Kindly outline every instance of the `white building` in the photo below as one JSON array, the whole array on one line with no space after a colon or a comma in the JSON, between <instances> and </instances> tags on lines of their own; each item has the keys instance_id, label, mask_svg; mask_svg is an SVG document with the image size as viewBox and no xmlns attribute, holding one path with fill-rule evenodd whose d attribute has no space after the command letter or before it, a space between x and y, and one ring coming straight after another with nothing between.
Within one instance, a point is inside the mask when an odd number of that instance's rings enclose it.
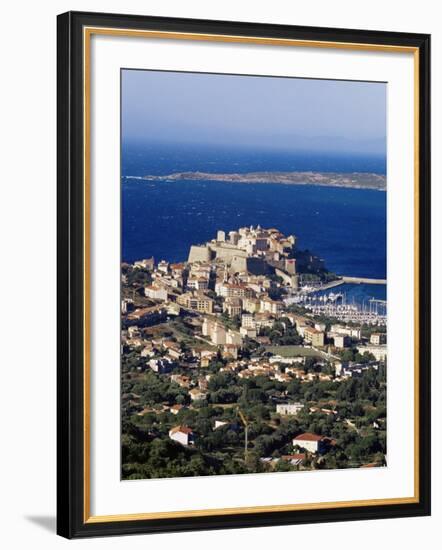
<instances>
[{"instance_id":1,"label":"white building","mask_svg":"<svg viewBox=\"0 0 442 550\"><path fill-rule=\"evenodd\" d=\"M340 361L335 361L334 364L335 371L335 375L339 377L340 376L342 375L344 367L343 363Z\"/></svg>"},{"instance_id":2,"label":"white building","mask_svg":"<svg viewBox=\"0 0 442 550\"><path fill-rule=\"evenodd\" d=\"M357 363L351 362L346 365L343 365L339 371L335 367L336 376L349 377L357 377L362 376L363 372L371 368L378 369L378 362L362 363Z\"/></svg>"},{"instance_id":3,"label":"white building","mask_svg":"<svg viewBox=\"0 0 442 550\"><path fill-rule=\"evenodd\" d=\"M360 340L361 338L361 331L359 328L349 327L337 324L335 324L330 326L330 332L332 332L341 335L345 335L351 338L354 338Z\"/></svg>"},{"instance_id":4,"label":"white building","mask_svg":"<svg viewBox=\"0 0 442 550\"><path fill-rule=\"evenodd\" d=\"M386 344L387 339L387 335L384 333L372 333L370 337L370 344L377 345L381 345Z\"/></svg>"},{"instance_id":5,"label":"white building","mask_svg":"<svg viewBox=\"0 0 442 550\"><path fill-rule=\"evenodd\" d=\"M272 328L275 323L275 319L268 313L260 313L255 316L255 323L257 332L258 332L263 328L265 327Z\"/></svg>"},{"instance_id":6,"label":"white building","mask_svg":"<svg viewBox=\"0 0 442 550\"><path fill-rule=\"evenodd\" d=\"M202 332L203 336L210 336L214 324L209 318L205 317L203 320L202 328Z\"/></svg>"},{"instance_id":7,"label":"white building","mask_svg":"<svg viewBox=\"0 0 442 550\"><path fill-rule=\"evenodd\" d=\"M279 355L275 355L269 358L269 362L270 364L279 363L291 365L298 364L302 364L304 361L304 357L299 356L297 357L283 357Z\"/></svg>"},{"instance_id":8,"label":"white building","mask_svg":"<svg viewBox=\"0 0 442 550\"><path fill-rule=\"evenodd\" d=\"M243 310L251 313L255 313L259 312L260 308L260 300L259 300L255 298L247 298L243 299Z\"/></svg>"},{"instance_id":9,"label":"white building","mask_svg":"<svg viewBox=\"0 0 442 550\"><path fill-rule=\"evenodd\" d=\"M160 272L167 274L169 270L169 262L163 260L159 262L157 267Z\"/></svg>"},{"instance_id":10,"label":"white building","mask_svg":"<svg viewBox=\"0 0 442 550\"><path fill-rule=\"evenodd\" d=\"M343 348L349 345L349 341L350 339L348 335L340 334L334 334L332 335L334 346L337 348Z\"/></svg>"},{"instance_id":11,"label":"white building","mask_svg":"<svg viewBox=\"0 0 442 550\"><path fill-rule=\"evenodd\" d=\"M283 307L283 306L282 302L276 301L268 297L265 297L260 300L260 311L263 312L267 312L276 315L282 311Z\"/></svg>"},{"instance_id":12,"label":"white building","mask_svg":"<svg viewBox=\"0 0 442 550\"><path fill-rule=\"evenodd\" d=\"M222 345L226 343L226 330L224 326L218 323L215 323L212 328L210 334L212 343L216 345Z\"/></svg>"},{"instance_id":13,"label":"white building","mask_svg":"<svg viewBox=\"0 0 442 550\"><path fill-rule=\"evenodd\" d=\"M152 371L156 372L158 374L166 374L172 371L174 366L174 362L168 358L162 358L160 359L151 359L148 364Z\"/></svg>"},{"instance_id":14,"label":"white building","mask_svg":"<svg viewBox=\"0 0 442 550\"><path fill-rule=\"evenodd\" d=\"M226 334L226 339L225 343L228 344L241 345L242 341L242 338L240 333L229 329Z\"/></svg>"},{"instance_id":15,"label":"white building","mask_svg":"<svg viewBox=\"0 0 442 550\"><path fill-rule=\"evenodd\" d=\"M191 390L190 389L189 393L191 400L194 401L202 400L206 398L206 392L200 390L200 389L195 388Z\"/></svg>"},{"instance_id":16,"label":"white building","mask_svg":"<svg viewBox=\"0 0 442 550\"><path fill-rule=\"evenodd\" d=\"M257 333L256 329L248 328L244 327L240 327L240 332L241 336L246 337L253 339L257 337Z\"/></svg>"},{"instance_id":17,"label":"white building","mask_svg":"<svg viewBox=\"0 0 442 550\"><path fill-rule=\"evenodd\" d=\"M185 426L176 426L169 431L169 438L185 446L194 445L194 436L193 431L189 428Z\"/></svg>"},{"instance_id":18,"label":"white building","mask_svg":"<svg viewBox=\"0 0 442 550\"><path fill-rule=\"evenodd\" d=\"M276 407L276 411L278 414L285 415L295 415L300 411L302 410L304 406L302 403L296 402L295 403L281 404L277 404Z\"/></svg>"},{"instance_id":19,"label":"white building","mask_svg":"<svg viewBox=\"0 0 442 550\"><path fill-rule=\"evenodd\" d=\"M208 289L209 287L209 282L208 278L200 276L195 276L197 277L192 277L188 278L186 285L187 289L194 290L201 290L203 291Z\"/></svg>"},{"instance_id":20,"label":"white building","mask_svg":"<svg viewBox=\"0 0 442 550\"><path fill-rule=\"evenodd\" d=\"M314 347L323 347L324 345L325 336L323 332L319 331L312 327L306 327L304 331L304 335L303 336L306 342L308 342Z\"/></svg>"},{"instance_id":21,"label":"white building","mask_svg":"<svg viewBox=\"0 0 442 550\"><path fill-rule=\"evenodd\" d=\"M137 261L134 262L134 267L149 270L153 270L154 268L154 258L152 257L148 259L144 259Z\"/></svg>"},{"instance_id":22,"label":"white building","mask_svg":"<svg viewBox=\"0 0 442 550\"><path fill-rule=\"evenodd\" d=\"M230 358L237 359L238 357L239 346L235 344L231 344L227 343L223 345L223 356L226 357L226 356Z\"/></svg>"},{"instance_id":23,"label":"white building","mask_svg":"<svg viewBox=\"0 0 442 550\"><path fill-rule=\"evenodd\" d=\"M145 296L151 299L157 300L166 301L168 296L167 291L167 290L161 287L154 285L150 285L152 286L146 286L144 290Z\"/></svg>"},{"instance_id":24,"label":"white building","mask_svg":"<svg viewBox=\"0 0 442 550\"><path fill-rule=\"evenodd\" d=\"M233 297L244 298L248 298L252 297L253 293L252 289L249 288L244 285L223 282L215 284L215 291L217 295L224 298Z\"/></svg>"},{"instance_id":25,"label":"white building","mask_svg":"<svg viewBox=\"0 0 442 550\"><path fill-rule=\"evenodd\" d=\"M241 317L241 327L246 328L255 329L256 325L254 317L252 314L243 314Z\"/></svg>"},{"instance_id":26,"label":"white building","mask_svg":"<svg viewBox=\"0 0 442 550\"><path fill-rule=\"evenodd\" d=\"M242 302L240 298L227 298L224 300L223 307L223 312L225 312L231 317L233 317L241 315L242 309Z\"/></svg>"},{"instance_id":27,"label":"white building","mask_svg":"<svg viewBox=\"0 0 442 550\"><path fill-rule=\"evenodd\" d=\"M181 308L180 308L179 304L178 304L174 302L169 302L166 304L167 310L167 314L171 316L179 316Z\"/></svg>"},{"instance_id":28,"label":"white building","mask_svg":"<svg viewBox=\"0 0 442 550\"><path fill-rule=\"evenodd\" d=\"M387 346L385 345L369 345L365 346L361 346L357 347L358 352L363 355L366 351L370 353L374 356L377 361L385 361L387 356Z\"/></svg>"},{"instance_id":29,"label":"white building","mask_svg":"<svg viewBox=\"0 0 442 550\"><path fill-rule=\"evenodd\" d=\"M312 453L319 453L323 452L326 448L326 439L322 436L317 435L312 433L304 433L299 435L292 440L293 446L298 446Z\"/></svg>"}]
</instances>

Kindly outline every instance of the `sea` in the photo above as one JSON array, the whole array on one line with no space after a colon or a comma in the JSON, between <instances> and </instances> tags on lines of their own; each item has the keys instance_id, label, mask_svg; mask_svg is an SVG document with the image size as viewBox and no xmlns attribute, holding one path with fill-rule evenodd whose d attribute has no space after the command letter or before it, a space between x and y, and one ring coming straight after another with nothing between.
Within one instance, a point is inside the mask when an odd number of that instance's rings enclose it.
<instances>
[{"instance_id":1,"label":"sea","mask_svg":"<svg viewBox=\"0 0 442 550\"><path fill-rule=\"evenodd\" d=\"M277 151L268 151L199 145L156 145L137 143L125 143L122 148L122 260L130 262L152 256L174 262L186 260L190 246L212 239L218 229L229 231L244 226L276 227L284 233L296 235L298 248L308 249L325 260L326 268L340 275L386 279L386 191L304 185L252 184L204 181L150 181L125 178L127 176L166 175L174 172L195 171L229 173L244 173L254 171L372 172L386 174L386 158L357 154L342 154ZM386 300L386 285L362 285L345 285L345 291L349 299L361 304L371 298Z\"/></svg>"}]
</instances>

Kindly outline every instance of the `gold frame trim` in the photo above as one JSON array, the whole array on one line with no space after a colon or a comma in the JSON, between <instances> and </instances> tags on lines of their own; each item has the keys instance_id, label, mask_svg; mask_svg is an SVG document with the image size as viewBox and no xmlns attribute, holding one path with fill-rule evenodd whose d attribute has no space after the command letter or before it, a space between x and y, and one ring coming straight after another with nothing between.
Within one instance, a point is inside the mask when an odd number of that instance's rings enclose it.
<instances>
[{"instance_id":1,"label":"gold frame trim","mask_svg":"<svg viewBox=\"0 0 442 550\"><path fill-rule=\"evenodd\" d=\"M232 35L123 29L100 27L83 27L84 103L84 183L84 286L84 406L83 410L84 430L84 523L91 524L111 522L204 517L221 515L310 510L319 510L357 506L376 506L402 504L411 504L419 502L419 376L420 372L419 353L419 207L419 51L418 47L356 43L271 38L267 37L248 37ZM220 42L241 43L290 47L328 48L348 50L400 53L412 53L414 65L414 237L414 420L414 495L410 497L296 504L176 511L95 516L91 515L90 502L91 497L90 480L90 367L90 194L90 60L90 49L91 37L97 35Z\"/></svg>"}]
</instances>

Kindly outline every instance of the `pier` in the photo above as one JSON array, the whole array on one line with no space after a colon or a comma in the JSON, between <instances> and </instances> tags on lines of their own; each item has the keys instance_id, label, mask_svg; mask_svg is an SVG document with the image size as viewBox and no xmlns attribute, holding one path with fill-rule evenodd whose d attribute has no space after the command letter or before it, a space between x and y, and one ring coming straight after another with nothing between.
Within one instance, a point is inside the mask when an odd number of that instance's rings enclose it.
<instances>
[{"instance_id":1,"label":"pier","mask_svg":"<svg viewBox=\"0 0 442 550\"><path fill-rule=\"evenodd\" d=\"M387 280L385 279L364 278L358 277L353 277L341 276L342 284L346 283L353 284L366 284L383 285L387 284Z\"/></svg>"},{"instance_id":2,"label":"pier","mask_svg":"<svg viewBox=\"0 0 442 550\"><path fill-rule=\"evenodd\" d=\"M304 288L302 291L308 294L326 290L345 284L361 284L384 285L388 284L386 279L379 279L359 277L339 276L339 278L330 282L323 284L319 286L313 286L307 289Z\"/></svg>"}]
</instances>

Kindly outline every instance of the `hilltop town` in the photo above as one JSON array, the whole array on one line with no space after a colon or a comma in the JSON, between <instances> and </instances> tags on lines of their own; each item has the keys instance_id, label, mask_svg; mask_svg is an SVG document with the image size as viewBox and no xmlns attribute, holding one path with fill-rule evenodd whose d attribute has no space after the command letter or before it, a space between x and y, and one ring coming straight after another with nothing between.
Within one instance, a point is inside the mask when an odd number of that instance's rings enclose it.
<instances>
[{"instance_id":1,"label":"hilltop town","mask_svg":"<svg viewBox=\"0 0 442 550\"><path fill-rule=\"evenodd\" d=\"M333 284L337 276L327 271L324 260L307 251L299 250L295 235L284 235L277 228L241 227L227 233L221 230L208 242L191 246L186 261L175 263L149 258L122 265L122 478L128 479L339 468L384 466L386 462L386 328L376 316L345 322L291 301L308 284Z\"/></svg>"}]
</instances>

